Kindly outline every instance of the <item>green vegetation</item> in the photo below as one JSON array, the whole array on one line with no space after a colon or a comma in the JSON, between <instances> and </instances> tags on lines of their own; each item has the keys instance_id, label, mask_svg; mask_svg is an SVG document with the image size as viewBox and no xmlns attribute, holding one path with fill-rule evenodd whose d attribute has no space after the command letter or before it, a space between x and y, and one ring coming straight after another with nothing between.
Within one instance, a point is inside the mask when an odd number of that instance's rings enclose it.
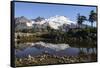
<instances>
[{"instance_id":1,"label":"green vegetation","mask_svg":"<svg viewBox=\"0 0 100 68\"><path fill-rule=\"evenodd\" d=\"M89 20L88 18L89 22L91 22L91 26L93 27L93 23L96 21L97 23L97 13L92 10L91 11L89 16Z\"/></svg>"},{"instance_id":2,"label":"green vegetation","mask_svg":"<svg viewBox=\"0 0 100 68\"><path fill-rule=\"evenodd\" d=\"M91 47L96 47L97 37L97 29L95 28L86 28L84 29L71 29L67 32L65 32L57 30L51 30L53 29L50 30L49 28L49 32L41 32L31 33L31 35L25 36L24 35L20 36L18 34L17 38L17 42L19 43L22 42L20 43L29 42L35 42L42 41L50 43L64 43L68 44L72 46L76 46L76 44L78 48L78 45L84 47L88 46L86 47L90 46ZM88 45L83 45L86 44Z\"/></svg>"},{"instance_id":3,"label":"green vegetation","mask_svg":"<svg viewBox=\"0 0 100 68\"><path fill-rule=\"evenodd\" d=\"M81 27L83 23L83 22L87 20L85 16L82 16L79 14L78 13L77 22L79 26L78 28L82 28Z\"/></svg>"}]
</instances>

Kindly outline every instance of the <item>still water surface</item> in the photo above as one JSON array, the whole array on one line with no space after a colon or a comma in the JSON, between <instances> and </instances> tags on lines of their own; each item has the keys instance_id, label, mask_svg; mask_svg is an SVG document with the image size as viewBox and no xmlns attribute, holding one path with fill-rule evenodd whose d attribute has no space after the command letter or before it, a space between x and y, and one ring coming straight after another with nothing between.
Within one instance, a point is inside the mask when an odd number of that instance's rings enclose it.
<instances>
[{"instance_id":1,"label":"still water surface","mask_svg":"<svg viewBox=\"0 0 100 68\"><path fill-rule=\"evenodd\" d=\"M39 41L41 42L31 43L26 43L16 44L19 46L26 46L19 49L16 49L16 57L19 58L27 57L28 55L35 56L41 55L45 52L51 55L64 56L78 56L80 52L82 52L86 54L96 53L95 54L97 53L97 49L95 48L83 48L79 47L81 48L77 47L79 48L75 47L70 47L70 45L68 44L56 44L46 43Z\"/></svg>"}]
</instances>

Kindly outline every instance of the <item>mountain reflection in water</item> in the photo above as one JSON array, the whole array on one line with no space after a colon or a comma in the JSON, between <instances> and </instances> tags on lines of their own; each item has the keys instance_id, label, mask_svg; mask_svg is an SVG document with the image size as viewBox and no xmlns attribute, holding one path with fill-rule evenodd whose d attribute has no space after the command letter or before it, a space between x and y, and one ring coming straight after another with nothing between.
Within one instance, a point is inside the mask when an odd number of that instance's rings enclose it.
<instances>
[{"instance_id":1,"label":"mountain reflection in water","mask_svg":"<svg viewBox=\"0 0 100 68\"><path fill-rule=\"evenodd\" d=\"M28 55L35 56L41 55L45 52L51 55L64 56L78 56L80 52L82 52L86 54L88 54L95 53L96 55L96 48L80 48L70 47L70 45L66 44L56 44L46 43L39 41L41 42L31 43L26 43L16 44L20 46L21 45L28 46L26 48L18 49L16 49L16 57L19 58L27 57Z\"/></svg>"}]
</instances>

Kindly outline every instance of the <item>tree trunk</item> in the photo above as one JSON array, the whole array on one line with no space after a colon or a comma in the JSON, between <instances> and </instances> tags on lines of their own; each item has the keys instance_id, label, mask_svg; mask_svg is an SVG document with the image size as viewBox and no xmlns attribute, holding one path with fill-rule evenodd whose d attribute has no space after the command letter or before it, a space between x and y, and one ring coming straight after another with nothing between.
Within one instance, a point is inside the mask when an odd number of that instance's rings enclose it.
<instances>
[{"instance_id":1,"label":"tree trunk","mask_svg":"<svg viewBox=\"0 0 100 68\"><path fill-rule=\"evenodd\" d=\"M91 26L93 29L93 22L91 22Z\"/></svg>"}]
</instances>

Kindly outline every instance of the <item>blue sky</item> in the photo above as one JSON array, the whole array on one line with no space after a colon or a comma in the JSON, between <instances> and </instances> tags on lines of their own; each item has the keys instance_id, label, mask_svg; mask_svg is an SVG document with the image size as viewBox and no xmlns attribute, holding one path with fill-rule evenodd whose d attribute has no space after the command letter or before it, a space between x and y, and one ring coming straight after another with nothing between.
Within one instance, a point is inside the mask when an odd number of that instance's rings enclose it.
<instances>
[{"instance_id":1,"label":"blue sky","mask_svg":"<svg viewBox=\"0 0 100 68\"><path fill-rule=\"evenodd\" d=\"M15 5L15 17L25 16L26 17L29 19L33 19L39 16L46 18L48 18L52 16L59 15L63 16L61 15L68 17L70 20L75 21L76 21L77 14L80 13L80 14L86 16L87 18L89 14L91 10L92 10L96 11L96 7L83 6L79 6L65 5L60 5L50 4L46 4L32 3L18 2L16 2Z\"/></svg>"}]
</instances>

